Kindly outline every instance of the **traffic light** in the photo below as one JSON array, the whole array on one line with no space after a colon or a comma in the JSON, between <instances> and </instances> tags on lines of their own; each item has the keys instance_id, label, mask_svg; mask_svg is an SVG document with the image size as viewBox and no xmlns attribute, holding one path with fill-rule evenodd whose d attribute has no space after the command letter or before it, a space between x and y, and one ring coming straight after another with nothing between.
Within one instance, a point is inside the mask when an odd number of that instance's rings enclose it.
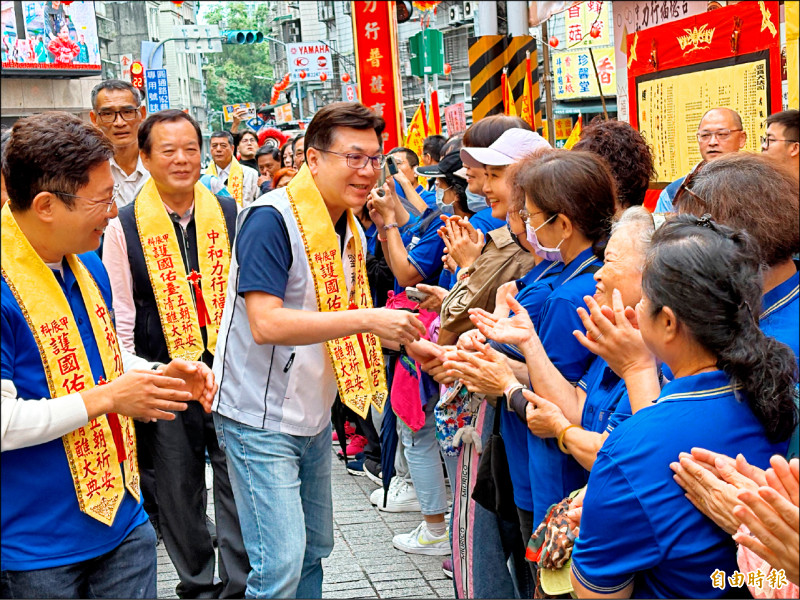
<instances>
[{"instance_id":1,"label":"traffic light","mask_svg":"<svg viewBox=\"0 0 800 600\"><path fill-rule=\"evenodd\" d=\"M441 31L434 29L426 29L417 33L409 38L410 65L412 74L416 76L421 77L427 74L444 74L444 57L443 36Z\"/></svg>"},{"instance_id":2,"label":"traffic light","mask_svg":"<svg viewBox=\"0 0 800 600\"><path fill-rule=\"evenodd\" d=\"M230 44L245 44L260 43L264 41L264 35L262 32L254 30L226 30L220 32L224 42Z\"/></svg>"},{"instance_id":3,"label":"traffic light","mask_svg":"<svg viewBox=\"0 0 800 600\"><path fill-rule=\"evenodd\" d=\"M134 87L143 92L145 88L145 78L144 67L140 61L136 61L131 63L130 71L131 75L131 82Z\"/></svg>"}]
</instances>

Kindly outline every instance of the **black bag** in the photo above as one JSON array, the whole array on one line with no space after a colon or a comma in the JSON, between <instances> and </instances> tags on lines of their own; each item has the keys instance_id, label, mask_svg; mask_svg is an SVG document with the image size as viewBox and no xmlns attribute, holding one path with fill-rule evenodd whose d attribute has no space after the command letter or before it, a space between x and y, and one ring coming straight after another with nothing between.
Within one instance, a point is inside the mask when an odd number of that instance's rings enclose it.
<instances>
[{"instance_id":1,"label":"black bag","mask_svg":"<svg viewBox=\"0 0 800 600\"><path fill-rule=\"evenodd\" d=\"M514 500L513 489L504 442L500 434L500 414L505 397L500 397L495 408L493 431L488 441L484 446L478 469L476 480L472 493L472 499L483 507L509 523L519 523L518 514Z\"/></svg>"}]
</instances>

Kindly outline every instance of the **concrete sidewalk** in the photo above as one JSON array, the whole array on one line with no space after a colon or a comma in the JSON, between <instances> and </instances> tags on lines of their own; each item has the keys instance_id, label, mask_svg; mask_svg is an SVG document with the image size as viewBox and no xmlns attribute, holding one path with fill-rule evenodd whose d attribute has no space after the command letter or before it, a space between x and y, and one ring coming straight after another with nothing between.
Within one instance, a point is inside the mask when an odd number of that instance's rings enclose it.
<instances>
[{"instance_id":1,"label":"concrete sidewalk","mask_svg":"<svg viewBox=\"0 0 800 600\"><path fill-rule=\"evenodd\" d=\"M443 574L441 567L443 557L406 554L392 547L392 537L399 533L408 533L420 523L422 518L420 513L382 513L370 504L369 495L377 486L365 477L355 477L348 474L342 461L337 459L332 449L331 458L333 462L332 487L334 510L334 549L330 557L324 561L323 598L454 598L453 582ZM162 543L158 548L158 598L176 598L175 588L178 583L177 575ZM207 472L207 480L210 485L210 467ZM208 513L213 519L213 504Z\"/></svg>"}]
</instances>

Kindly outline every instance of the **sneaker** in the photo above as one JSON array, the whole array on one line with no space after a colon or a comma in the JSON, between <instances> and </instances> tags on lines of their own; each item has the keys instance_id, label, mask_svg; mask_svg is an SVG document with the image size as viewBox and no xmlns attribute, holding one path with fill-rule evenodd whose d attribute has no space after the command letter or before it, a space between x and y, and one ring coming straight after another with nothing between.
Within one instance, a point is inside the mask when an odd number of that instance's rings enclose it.
<instances>
[{"instance_id":1,"label":"sneaker","mask_svg":"<svg viewBox=\"0 0 800 600\"><path fill-rule=\"evenodd\" d=\"M348 444L346 448L346 452L347 456L355 456L360 453L362 453L367 442L366 437L358 435L353 435ZM340 449L337 453L341 458L343 456Z\"/></svg>"},{"instance_id":2,"label":"sneaker","mask_svg":"<svg viewBox=\"0 0 800 600\"><path fill-rule=\"evenodd\" d=\"M453 579L453 561L452 557L444 559L442 563L442 571L448 578Z\"/></svg>"},{"instance_id":3,"label":"sneaker","mask_svg":"<svg viewBox=\"0 0 800 600\"><path fill-rule=\"evenodd\" d=\"M363 465L363 472L371 481L379 485L383 485L381 465L379 462L369 458L365 458Z\"/></svg>"},{"instance_id":4,"label":"sneaker","mask_svg":"<svg viewBox=\"0 0 800 600\"><path fill-rule=\"evenodd\" d=\"M447 531L440 537L434 537L430 532L424 520L415 530L408 534L399 534L393 537L393 543L394 547L404 552L412 554L435 555L447 555L451 554L449 535Z\"/></svg>"},{"instance_id":5,"label":"sneaker","mask_svg":"<svg viewBox=\"0 0 800 600\"><path fill-rule=\"evenodd\" d=\"M346 421L344 425L345 435L349 443L350 438L354 435L356 430L354 426L347 421ZM332 443L337 445L338 441L338 433L334 430L332 434Z\"/></svg>"},{"instance_id":6,"label":"sneaker","mask_svg":"<svg viewBox=\"0 0 800 600\"><path fill-rule=\"evenodd\" d=\"M392 481L389 488L386 506L383 505L383 490L381 487L372 494L377 497L375 504L379 510L386 512L398 513L403 512L419 512L421 509L414 487L404 480L395 478Z\"/></svg>"},{"instance_id":7,"label":"sneaker","mask_svg":"<svg viewBox=\"0 0 800 600\"><path fill-rule=\"evenodd\" d=\"M362 456L352 461L347 462L346 465L347 472L351 475L356 476L365 476L365 471L364 467L365 459L362 453Z\"/></svg>"}]
</instances>

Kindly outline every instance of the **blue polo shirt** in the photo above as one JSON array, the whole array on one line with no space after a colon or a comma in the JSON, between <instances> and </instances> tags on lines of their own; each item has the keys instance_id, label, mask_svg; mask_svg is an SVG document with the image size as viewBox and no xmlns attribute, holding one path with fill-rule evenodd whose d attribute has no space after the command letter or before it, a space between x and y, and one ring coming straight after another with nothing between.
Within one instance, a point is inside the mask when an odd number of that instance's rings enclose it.
<instances>
[{"instance_id":1,"label":"blue polo shirt","mask_svg":"<svg viewBox=\"0 0 800 600\"><path fill-rule=\"evenodd\" d=\"M605 360L598 356L592 362L586 373L577 384L586 394L582 416L581 425L585 430L600 433L605 431L610 418L615 412L623 396L627 397L625 382L614 373Z\"/></svg>"},{"instance_id":2,"label":"blue polo shirt","mask_svg":"<svg viewBox=\"0 0 800 600\"><path fill-rule=\"evenodd\" d=\"M576 384L586 372L594 355L581 345L572 334L573 329L584 330L576 309L584 304L583 297L595 293L594 275L589 268L595 265L602 266L602 261L593 254L591 248L587 248L565 266L554 282L554 288L542 307L538 320L534 322L540 339L550 360L567 380ZM570 456L561 452L554 438L541 439L529 433L527 437L529 460L529 476L532 483L533 515L534 523L540 523L550 505L561 500L574 490L582 486L586 480L585 470Z\"/></svg>"},{"instance_id":3,"label":"blue polo shirt","mask_svg":"<svg viewBox=\"0 0 800 600\"><path fill-rule=\"evenodd\" d=\"M520 419L514 412L510 412L503 407L501 414L501 433L504 440L513 486L515 505L524 510L533 511L531 486L528 469L527 424ZM559 262L542 261L517 282L518 287L523 286L515 297L528 312L535 323L542 305L551 292L555 277L563 267L563 263ZM523 362L524 358L515 346L490 342L492 346L513 359Z\"/></svg>"},{"instance_id":4,"label":"blue polo shirt","mask_svg":"<svg viewBox=\"0 0 800 600\"><path fill-rule=\"evenodd\" d=\"M794 353L796 358L800 357L800 301L798 293L800 289L800 274L796 273L788 279L762 296L762 311L759 322L761 330L767 335L774 338L790 347ZM800 358L797 365L800 369Z\"/></svg>"},{"instance_id":5,"label":"blue polo shirt","mask_svg":"<svg viewBox=\"0 0 800 600\"><path fill-rule=\"evenodd\" d=\"M141 505L126 491L113 523L110 527L80 512L72 477L62 440L59 438L36 446L1 452L0 468L2 536L0 570L35 570L72 564L99 557L120 545L133 529L148 519ZM0 286L1 329L2 341L0 348L2 379L12 380L20 398L35 399L51 397L38 347L24 316L6 281L2 279ZM105 374L91 325L77 282L64 260L64 278L60 283L74 315L95 381ZM95 251L78 256L96 281L108 307L112 306L112 295L107 273Z\"/></svg>"},{"instance_id":6,"label":"blue polo shirt","mask_svg":"<svg viewBox=\"0 0 800 600\"><path fill-rule=\"evenodd\" d=\"M412 224L407 223L401 232L402 239L408 253L407 259L423 278L422 284L436 285L442 268L442 256L444 252L444 242L437 233L441 222L438 218L428 219L429 216L440 211L429 208ZM404 291L395 278L394 292L398 294Z\"/></svg>"},{"instance_id":7,"label":"blue polo shirt","mask_svg":"<svg viewBox=\"0 0 800 600\"><path fill-rule=\"evenodd\" d=\"M437 209L435 190L427 190L421 185L417 185L415 190L420 196L429 208L433 209ZM404 191L399 183L395 179L395 190L400 199L408 202ZM403 206L408 206L405 202Z\"/></svg>"},{"instance_id":8,"label":"blue polo shirt","mask_svg":"<svg viewBox=\"0 0 800 600\"><path fill-rule=\"evenodd\" d=\"M711 575L717 568L730 574L737 569L736 548L730 536L696 509L684 496L684 491L673 479L669 464L693 447L702 447L731 456L744 451L750 463L767 469L771 455L786 453L787 442L773 444L767 441L763 428L745 401L738 401L727 377L721 370L676 379L665 386L656 405L638 412L615 429L604 443L591 472L585 500L580 533L573 550L573 571L583 586L598 595L613 593L634 582L633 597L648 598L676 597L697 598L719 597L741 590L720 590L712 587Z\"/></svg>"}]
</instances>

